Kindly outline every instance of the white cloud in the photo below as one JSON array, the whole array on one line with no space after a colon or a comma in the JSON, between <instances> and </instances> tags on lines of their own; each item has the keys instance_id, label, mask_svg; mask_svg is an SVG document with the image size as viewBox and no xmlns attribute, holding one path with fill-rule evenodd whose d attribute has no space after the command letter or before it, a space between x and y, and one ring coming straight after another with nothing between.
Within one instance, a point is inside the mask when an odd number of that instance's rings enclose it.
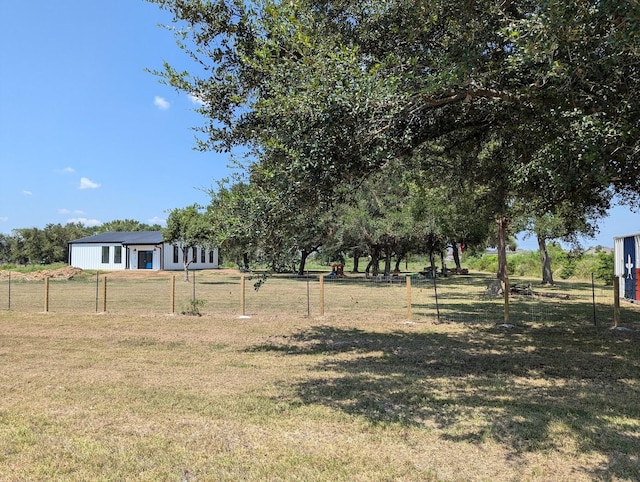
<instances>
[{"instance_id":1,"label":"white cloud","mask_svg":"<svg viewBox=\"0 0 640 482\"><path fill-rule=\"evenodd\" d=\"M29 195L29 196L33 194L33 192L28 190L23 190L22 193L24 195Z\"/></svg>"},{"instance_id":2,"label":"white cloud","mask_svg":"<svg viewBox=\"0 0 640 482\"><path fill-rule=\"evenodd\" d=\"M150 224L154 224L165 225L166 223L166 219L156 216L146 221Z\"/></svg>"},{"instance_id":3,"label":"white cloud","mask_svg":"<svg viewBox=\"0 0 640 482\"><path fill-rule=\"evenodd\" d=\"M188 97L193 104L196 104L201 106L205 105L205 104L204 100L203 100L196 95L189 92Z\"/></svg>"},{"instance_id":4,"label":"white cloud","mask_svg":"<svg viewBox=\"0 0 640 482\"><path fill-rule=\"evenodd\" d=\"M168 109L170 107L170 103L165 99L164 98L159 96L155 96L154 99L154 105L158 107L159 109L164 110Z\"/></svg>"},{"instance_id":5,"label":"white cloud","mask_svg":"<svg viewBox=\"0 0 640 482\"><path fill-rule=\"evenodd\" d=\"M82 217L78 218L71 218L67 220L67 223L79 223L84 225L90 227L98 226L102 224L102 222L96 219L89 219Z\"/></svg>"},{"instance_id":6,"label":"white cloud","mask_svg":"<svg viewBox=\"0 0 640 482\"><path fill-rule=\"evenodd\" d=\"M82 177L80 180L79 189L95 189L100 187L100 184L92 181L86 177Z\"/></svg>"},{"instance_id":7,"label":"white cloud","mask_svg":"<svg viewBox=\"0 0 640 482\"><path fill-rule=\"evenodd\" d=\"M58 213L61 214L69 214L71 211L65 208L62 208L58 210Z\"/></svg>"},{"instance_id":8,"label":"white cloud","mask_svg":"<svg viewBox=\"0 0 640 482\"><path fill-rule=\"evenodd\" d=\"M9 220L9 218L5 216L0 216L0 222L5 222Z\"/></svg>"},{"instance_id":9,"label":"white cloud","mask_svg":"<svg viewBox=\"0 0 640 482\"><path fill-rule=\"evenodd\" d=\"M71 167L66 167L62 169L63 172L68 173L74 173L75 171L76 170Z\"/></svg>"}]
</instances>

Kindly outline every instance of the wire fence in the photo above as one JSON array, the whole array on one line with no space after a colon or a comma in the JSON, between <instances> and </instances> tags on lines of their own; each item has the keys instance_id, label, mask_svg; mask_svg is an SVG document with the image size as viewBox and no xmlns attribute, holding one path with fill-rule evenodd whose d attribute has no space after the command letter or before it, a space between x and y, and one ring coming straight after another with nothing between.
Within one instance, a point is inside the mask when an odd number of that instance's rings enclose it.
<instances>
[{"instance_id":1,"label":"wire fence","mask_svg":"<svg viewBox=\"0 0 640 482\"><path fill-rule=\"evenodd\" d=\"M180 275L171 275L133 278L107 274L86 275L66 280L49 279L34 280L6 277L0 279L0 309L18 312L85 313L190 313L195 306L203 314L221 314L233 316L271 315L369 317L378 316L425 321L476 323L499 323L504 320L505 298L495 288L496 280L490 275L460 275L431 279L416 275L369 279L359 276L332 278L321 275L293 276L274 275L266 279L262 276L192 272L190 282L183 282ZM614 323L614 289L596 281L562 281L553 286L541 286L533 279L512 278L509 299L509 319L511 323L543 322L586 323L603 326ZM621 309L621 321L637 322L640 318L640 308L636 305L624 302Z\"/></svg>"}]
</instances>

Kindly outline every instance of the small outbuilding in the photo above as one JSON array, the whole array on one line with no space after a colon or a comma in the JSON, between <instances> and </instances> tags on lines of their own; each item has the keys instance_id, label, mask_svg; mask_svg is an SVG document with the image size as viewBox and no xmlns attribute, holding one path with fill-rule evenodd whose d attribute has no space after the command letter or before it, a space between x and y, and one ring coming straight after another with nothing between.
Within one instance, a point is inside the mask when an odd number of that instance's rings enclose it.
<instances>
[{"instance_id":1,"label":"small outbuilding","mask_svg":"<svg viewBox=\"0 0 640 482\"><path fill-rule=\"evenodd\" d=\"M614 237L615 276L620 279L620 297L636 301L640 300L640 283L637 281L640 274L640 234L634 234L632 235Z\"/></svg>"},{"instance_id":2,"label":"small outbuilding","mask_svg":"<svg viewBox=\"0 0 640 482\"><path fill-rule=\"evenodd\" d=\"M183 253L179 246L163 242L162 231L138 231L136 232L107 232L70 241L68 247L69 265L77 268L95 270L183 270ZM218 268L218 249L199 246L189 249L188 254L190 262L189 269L211 269Z\"/></svg>"}]
</instances>

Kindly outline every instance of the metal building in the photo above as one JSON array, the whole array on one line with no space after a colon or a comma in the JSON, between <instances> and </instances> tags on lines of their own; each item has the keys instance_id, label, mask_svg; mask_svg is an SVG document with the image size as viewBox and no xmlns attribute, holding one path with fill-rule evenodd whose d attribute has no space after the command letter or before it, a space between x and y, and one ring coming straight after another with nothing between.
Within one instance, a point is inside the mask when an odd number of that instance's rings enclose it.
<instances>
[{"instance_id":1,"label":"metal building","mask_svg":"<svg viewBox=\"0 0 640 482\"><path fill-rule=\"evenodd\" d=\"M158 270L179 270L183 268L183 252L177 246L163 242L162 231L140 231L138 232L108 232L74 240L69 242L69 265L83 269L102 270L135 270L139 269ZM207 269L218 268L218 249L214 247L197 246L189 249L187 255L191 261L190 269Z\"/></svg>"},{"instance_id":2,"label":"metal building","mask_svg":"<svg viewBox=\"0 0 640 482\"><path fill-rule=\"evenodd\" d=\"M620 297L632 300L640 300L640 283L638 283L638 278L640 274L640 233L624 236L614 237L614 246L615 274L620 280Z\"/></svg>"}]
</instances>

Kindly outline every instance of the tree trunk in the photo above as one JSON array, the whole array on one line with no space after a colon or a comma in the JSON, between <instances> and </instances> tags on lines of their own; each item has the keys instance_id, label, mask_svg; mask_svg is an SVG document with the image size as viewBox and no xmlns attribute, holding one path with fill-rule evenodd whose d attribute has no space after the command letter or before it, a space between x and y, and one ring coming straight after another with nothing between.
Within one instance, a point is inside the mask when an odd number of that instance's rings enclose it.
<instances>
[{"instance_id":1,"label":"tree trunk","mask_svg":"<svg viewBox=\"0 0 640 482\"><path fill-rule=\"evenodd\" d=\"M435 278L437 271L435 257L435 250L433 247L430 251L429 256L430 262L430 266L431 276Z\"/></svg>"},{"instance_id":2,"label":"tree trunk","mask_svg":"<svg viewBox=\"0 0 640 482\"><path fill-rule=\"evenodd\" d=\"M366 270L366 277L368 278L372 269L372 276L376 277L379 273L379 249L376 247L371 249L371 259L367 266Z\"/></svg>"},{"instance_id":3,"label":"tree trunk","mask_svg":"<svg viewBox=\"0 0 640 482\"><path fill-rule=\"evenodd\" d=\"M183 247L182 249L183 259L184 277L184 281L187 282L189 281L189 273L188 268L191 262L192 261L188 261L188 255L190 250L189 247Z\"/></svg>"},{"instance_id":4,"label":"tree trunk","mask_svg":"<svg viewBox=\"0 0 640 482\"><path fill-rule=\"evenodd\" d=\"M497 219L498 227L498 268L497 277L503 284L503 289L505 288L504 284L508 282L507 255L506 257L507 235L510 222L508 218L502 217Z\"/></svg>"},{"instance_id":5,"label":"tree trunk","mask_svg":"<svg viewBox=\"0 0 640 482\"><path fill-rule=\"evenodd\" d=\"M352 273L359 273L359 264L360 254L361 256L360 250L354 250L353 255L353 266Z\"/></svg>"},{"instance_id":6,"label":"tree trunk","mask_svg":"<svg viewBox=\"0 0 640 482\"><path fill-rule=\"evenodd\" d=\"M452 253L455 265L458 270L462 269L461 268L461 264L459 251L457 242L453 242L455 243L452 243Z\"/></svg>"},{"instance_id":7,"label":"tree trunk","mask_svg":"<svg viewBox=\"0 0 640 482\"><path fill-rule=\"evenodd\" d=\"M246 252L244 253L243 254L243 262L245 272L250 270L249 257L248 253Z\"/></svg>"},{"instance_id":8,"label":"tree trunk","mask_svg":"<svg viewBox=\"0 0 640 482\"><path fill-rule=\"evenodd\" d=\"M385 259L384 276L386 277L390 277L391 275L391 269L392 257L393 251L391 247L387 247L384 249Z\"/></svg>"},{"instance_id":9,"label":"tree trunk","mask_svg":"<svg viewBox=\"0 0 640 482\"><path fill-rule=\"evenodd\" d=\"M509 296L510 291L507 264L506 250L507 240L507 234L510 223L509 218L501 217L497 219L498 227L498 278L501 282L504 299L504 323L506 324L510 323Z\"/></svg>"},{"instance_id":10,"label":"tree trunk","mask_svg":"<svg viewBox=\"0 0 640 482\"><path fill-rule=\"evenodd\" d=\"M298 273L299 276L303 276L304 274L305 267L307 258L310 253L306 250L304 249L302 250L301 251L301 258Z\"/></svg>"},{"instance_id":11,"label":"tree trunk","mask_svg":"<svg viewBox=\"0 0 640 482\"><path fill-rule=\"evenodd\" d=\"M446 271L445 256L445 252L444 250L440 250L440 257L442 274L445 275L446 275Z\"/></svg>"},{"instance_id":12,"label":"tree trunk","mask_svg":"<svg viewBox=\"0 0 640 482\"><path fill-rule=\"evenodd\" d=\"M379 274L380 267L379 264L380 256L380 252L377 248L375 251L375 256L373 260L372 258L372 275L376 278Z\"/></svg>"},{"instance_id":13,"label":"tree trunk","mask_svg":"<svg viewBox=\"0 0 640 482\"><path fill-rule=\"evenodd\" d=\"M537 234L537 238L540 256L542 269L542 284L548 284L552 285L554 284L552 272L551 267L551 261L547 250L546 241L540 234Z\"/></svg>"},{"instance_id":14,"label":"tree trunk","mask_svg":"<svg viewBox=\"0 0 640 482\"><path fill-rule=\"evenodd\" d=\"M396 259L395 267L394 272L399 273L400 273L400 264L402 260L406 256L400 255L398 255Z\"/></svg>"}]
</instances>

